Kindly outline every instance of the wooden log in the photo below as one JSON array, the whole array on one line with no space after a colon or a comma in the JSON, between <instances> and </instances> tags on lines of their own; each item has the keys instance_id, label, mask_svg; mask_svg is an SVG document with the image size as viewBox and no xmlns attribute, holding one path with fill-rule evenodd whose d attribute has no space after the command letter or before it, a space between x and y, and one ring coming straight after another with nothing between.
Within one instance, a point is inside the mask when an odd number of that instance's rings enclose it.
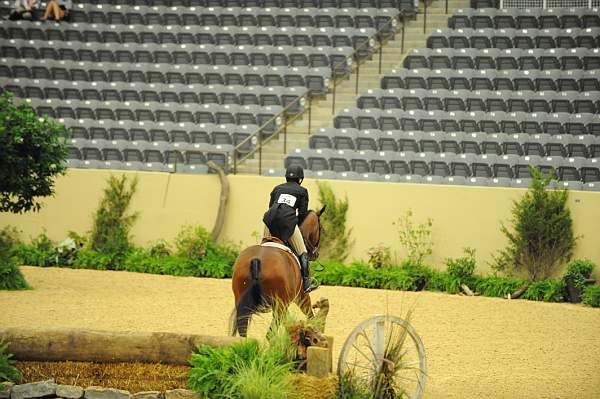
<instances>
[{"instance_id":1,"label":"wooden log","mask_svg":"<svg viewBox=\"0 0 600 399\"><path fill-rule=\"evenodd\" d=\"M312 376L321 378L326 376L333 371L333 348L334 338L331 336L325 336L327 342L327 346L326 348L314 346L307 347L307 356L306 363L307 361L306 373Z\"/></svg>"},{"instance_id":2,"label":"wooden log","mask_svg":"<svg viewBox=\"0 0 600 399\"><path fill-rule=\"evenodd\" d=\"M307 374L318 378L322 378L326 377L329 373L329 360L330 356L329 352L329 348L325 348L315 347L312 346L307 348Z\"/></svg>"},{"instance_id":3,"label":"wooden log","mask_svg":"<svg viewBox=\"0 0 600 399\"><path fill-rule=\"evenodd\" d=\"M513 293L509 294L508 299L517 299L525 293L528 288L530 284L528 283L522 286L515 291Z\"/></svg>"},{"instance_id":4,"label":"wooden log","mask_svg":"<svg viewBox=\"0 0 600 399\"><path fill-rule=\"evenodd\" d=\"M463 282L460 287L465 294L469 296L474 296L474 294L472 290L465 284Z\"/></svg>"},{"instance_id":5,"label":"wooden log","mask_svg":"<svg viewBox=\"0 0 600 399\"><path fill-rule=\"evenodd\" d=\"M185 334L142 332L117 332L93 330L57 328L52 329L14 328L0 329L0 337L10 343L8 351L14 354L15 360L32 361L77 361L106 363L129 362L157 363L187 365L193 351L197 346L204 344L214 346L225 346L244 339L237 337L220 337Z\"/></svg>"}]
</instances>

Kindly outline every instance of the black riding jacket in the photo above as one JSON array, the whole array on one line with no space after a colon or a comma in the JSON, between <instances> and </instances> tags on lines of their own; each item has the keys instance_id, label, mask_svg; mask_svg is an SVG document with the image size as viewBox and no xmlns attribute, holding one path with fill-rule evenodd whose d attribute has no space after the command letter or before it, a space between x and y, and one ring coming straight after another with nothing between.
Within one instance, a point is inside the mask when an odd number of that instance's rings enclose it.
<instances>
[{"instance_id":1,"label":"black riding jacket","mask_svg":"<svg viewBox=\"0 0 600 399\"><path fill-rule=\"evenodd\" d=\"M296 226L301 224L308 214L308 206L309 198L307 189L295 182L286 182L275 187L270 194L269 209L265 214L263 220L273 235L286 242L292 234Z\"/></svg>"}]
</instances>

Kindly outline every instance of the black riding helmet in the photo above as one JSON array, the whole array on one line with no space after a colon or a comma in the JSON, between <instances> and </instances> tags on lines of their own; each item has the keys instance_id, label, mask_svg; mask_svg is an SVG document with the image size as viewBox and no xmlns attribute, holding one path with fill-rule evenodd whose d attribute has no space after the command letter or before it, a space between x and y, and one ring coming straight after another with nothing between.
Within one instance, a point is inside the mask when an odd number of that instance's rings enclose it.
<instances>
[{"instance_id":1,"label":"black riding helmet","mask_svg":"<svg viewBox=\"0 0 600 399\"><path fill-rule=\"evenodd\" d=\"M287 167L285 175L287 181L295 181L299 183L300 184L304 177L303 168L299 165L291 165Z\"/></svg>"}]
</instances>

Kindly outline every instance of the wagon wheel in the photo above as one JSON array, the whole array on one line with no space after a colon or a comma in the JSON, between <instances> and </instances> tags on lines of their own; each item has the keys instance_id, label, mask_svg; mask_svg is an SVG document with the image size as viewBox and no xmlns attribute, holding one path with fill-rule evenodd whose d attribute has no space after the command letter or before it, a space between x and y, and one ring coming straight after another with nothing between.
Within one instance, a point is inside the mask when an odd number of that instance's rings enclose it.
<instances>
[{"instance_id":1,"label":"wagon wheel","mask_svg":"<svg viewBox=\"0 0 600 399\"><path fill-rule=\"evenodd\" d=\"M421 340L411 325L403 319L393 316L378 315L364 321L357 326L347 338L342 349L338 363L338 375L342 392L349 392L358 385L378 398L388 398L405 397L413 399L422 397L425 385L426 367L426 359L423 345Z\"/></svg>"}]
</instances>

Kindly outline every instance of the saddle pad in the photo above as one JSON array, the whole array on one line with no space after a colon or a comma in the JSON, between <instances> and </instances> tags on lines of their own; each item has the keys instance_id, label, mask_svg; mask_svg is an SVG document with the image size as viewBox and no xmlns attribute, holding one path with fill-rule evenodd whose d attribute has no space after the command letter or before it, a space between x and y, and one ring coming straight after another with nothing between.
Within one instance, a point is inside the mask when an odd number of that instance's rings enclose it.
<instances>
[{"instance_id":1,"label":"saddle pad","mask_svg":"<svg viewBox=\"0 0 600 399\"><path fill-rule=\"evenodd\" d=\"M265 242L260 245L260 246L265 247L271 247L279 249L289 253L293 258L300 269L300 262L298 258L292 250L288 247L282 244L274 242Z\"/></svg>"}]
</instances>

